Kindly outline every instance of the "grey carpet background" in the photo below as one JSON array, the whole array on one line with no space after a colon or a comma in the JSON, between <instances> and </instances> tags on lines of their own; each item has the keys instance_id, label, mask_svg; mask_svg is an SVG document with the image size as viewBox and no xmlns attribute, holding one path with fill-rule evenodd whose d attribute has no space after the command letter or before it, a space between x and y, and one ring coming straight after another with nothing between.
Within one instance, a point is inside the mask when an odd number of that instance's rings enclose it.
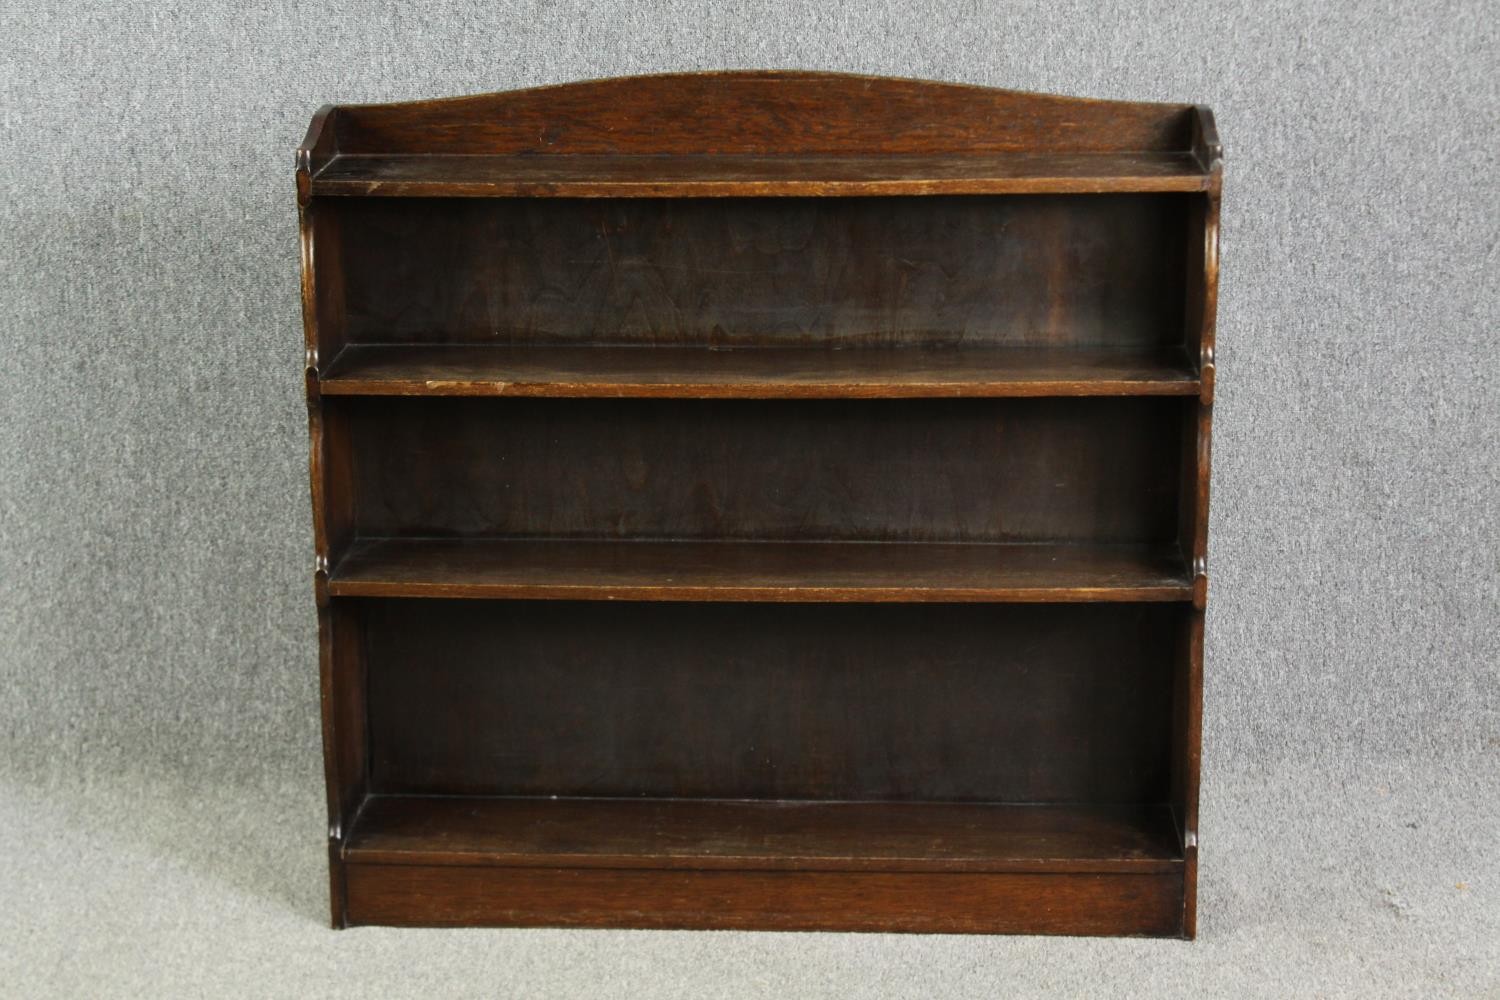
<instances>
[{"instance_id":1,"label":"grey carpet background","mask_svg":"<svg viewBox=\"0 0 1500 1000\"><path fill-rule=\"evenodd\" d=\"M0 7L0 991L0 995L497 996L1500 996L1500 355L1497 300L1497 18L1483 0L1418 4L1322 2L727 3L435 2L401 7L329 3L10 3ZM914 76L1118 99L1199 101L1213 105L1227 150L1208 639L1201 936L1197 943L828 935L522 931L426 932L324 930L323 825L292 152L317 104L442 96L629 73L738 67L809 68Z\"/></svg>"}]
</instances>

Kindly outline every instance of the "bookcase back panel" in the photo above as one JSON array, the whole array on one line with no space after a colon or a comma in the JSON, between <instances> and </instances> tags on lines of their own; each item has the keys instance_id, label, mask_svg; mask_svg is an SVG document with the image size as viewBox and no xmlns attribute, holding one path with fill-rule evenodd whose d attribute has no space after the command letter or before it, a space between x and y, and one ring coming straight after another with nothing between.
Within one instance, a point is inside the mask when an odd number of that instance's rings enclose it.
<instances>
[{"instance_id":1,"label":"bookcase back panel","mask_svg":"<svg viewBox=\"0 0 1500 1000\"><path fill-rule=\"evenodd\" d=\"M1172 649L1185 609L1169 605L843 606L361 600L366 636L372 788L393 793L868 799L1022 802L1159 802L1168 791Z\"/></svg>"},{"instance_id":2,"label":"bookcase back panel","mask_svg":"<svg viewBox=\"0 0 1500 1000\"><path fill-rule=\"evenodd\" d=\"M349 417L357 532L367 536L626 538L715 538L799 540L1170 542L1176 533L1181 429L1190 404L1171 398L1098 399L707 401L645 400L487 400L373 398L332 401Z\"/></svg>"},{"instance_id":3,"label":"bookcase back panel","mask_svg":"<svg viewBox=\"0 0 1500 1000\"><path fill-rule=\"evenodd\" d=\"M342 262L342 340L359 343L626 344L876 346L964 344L1154 347L1182 344L1188 197L1169 194L1130 195L803 199L336 199L321 209L335 214Z\"/></svg>"}]
</instances>

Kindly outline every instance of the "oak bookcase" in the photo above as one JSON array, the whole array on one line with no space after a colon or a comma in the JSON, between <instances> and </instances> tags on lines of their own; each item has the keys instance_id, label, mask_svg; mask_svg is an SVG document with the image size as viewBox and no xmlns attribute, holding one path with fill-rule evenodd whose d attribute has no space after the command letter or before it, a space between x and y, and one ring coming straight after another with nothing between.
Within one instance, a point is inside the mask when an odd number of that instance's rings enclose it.
<instances>
[{"instance_id":1,"label":"oak bookcase","mask_svg":"<svg viewBox=\"0 0 1500 1000\"><path fill-rule=\"evenodd\" d=\"M915 81L804 73L721 73L629 78L431 102L320 109L297 156L333 923L814 929L1194 935L1205 564L1221 155L1210 112L1199 106L1092 101Z\"/></svg>"}]
</instances>

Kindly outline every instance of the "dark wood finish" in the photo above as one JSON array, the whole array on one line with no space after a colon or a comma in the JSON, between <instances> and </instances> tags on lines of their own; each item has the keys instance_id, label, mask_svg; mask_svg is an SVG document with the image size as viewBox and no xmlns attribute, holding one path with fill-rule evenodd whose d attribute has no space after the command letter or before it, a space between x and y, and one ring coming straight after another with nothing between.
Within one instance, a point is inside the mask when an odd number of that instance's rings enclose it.
<instances>
[{"instance_id":1,"label":"dark wood finish","mask_svg":"<svg viewBox=\"0 0 1500 1000\"><path fill-rule=\"evenodd\" d=\"M333 395L490 396L561 398L612 397L710 399L887 398L1179 395L1198 396L1201 389L1196 368L1179 348L1140 351L1076 348L962 348L841 351L775 348L712 350L695 348L444 346L422 345L351 345L342 352L321 380L323 393Z\"/></svg>"},{"instance_id":2,"label":"dark wood finish","mask_svg":"<svg viewBox=\"0 0 1500 1000\"><path fill-rule=\"evenodd\" d=\"M1183 877L1175 874L917 874L870 872L777 872L560 869L349 864L348 923L402 926L533 926L976 933L1173 936L1182 934Z\"/></svg>"},{"instance_id":3,"label":"dark wood finish","mask_svg":"<svg viewBox=\"0 0 1500 1000\"><path fill-rule=\"evenodd\" d=\"M479 794L1032 803L1150 803L1166 801L1170 775L1173 650L1186 604L936 605L418 601L361 601L368 648L371 792L406 794Z\"/></svg>"},{"instance_id":4,"label":"dark wood finish","mask_svg":"<svg viewBox=\"0 0 1500 1000\"><path fill-rule=\"evenodd\" d=\"M1222 150L1211 110L1201 106L1195 109L1192 134L1196 154L1211 176L1207 194L1191 199L1189 222L1186 334L1189 351L1197 351L1200 376L1200 403L1194 420L1187 421L1184 429L1182 491L1180 503L1179 551L1189 560L1194 578L1194 613L1189 620L1177 660L1173 726L1175 738L1171 800L1185 857L1183 936L1196 936L1199 796L1201 761L1205 607L1208 593L1208 531L1213 403L1216 371L1215 353L1219 258L1220 210L1223 171Z\"/></svg>"},{"instance_id":5,"label":"dark wood finish","mask_svg":"<svg viewBox=\"0 0 1500 1000\"><path fill-rule=\"evenodd\" d=\"M340 414L324 412L319 366L344 348L344 331L341 246L337 215L317 209L311 194L310 175L316 164L332 153L331 108L325 107L315 114L296 162L305 358L304 377L309 418L310 454L309 458L314 550L313 579L319 633L320 699L328 817L328 839L331 919L335 927L346 924L344 869L340 856L343 840L368 792L363 665L359 626L350 609L331 605L326 582L335 554L346 550L352 533L354 492L350 484L351 458L347 423Z\"/></svg>"},{"instance_id":6,"label":"dark wood finish","mask_svg":"<svg viewBox=\"0 0 1500 1000\"><path fill-rule=\"evenodd\" d=\"M331 595L353 597L427 597L574 600L781 602L955 602L1190 601L1193 596L1192 580L1175 550L1134 545L1095 545L679 541L544 541L453 539L362 539L339 565L328 585Z\"/></svg>"},{"instance_id":7,"label":"dark wood finish","mask_svg":"<svg viewBox=\"0 0 1500 1000\"><path fill-rule=\"evenodd\" d=\"M858 400L716 401L641 400L435 399L384 397L328 401L351 421L357 534L368 537L490 537L819 541L1074 542L1171 545L1178 525L1179 428L1194 402L1170 398Z\"/></svg>"},{"instance_id":8,"label":"dark wood finish","mask_svg":"<svg viewBox=\"0 0 1500 1000\"><path fill-rule=\"evenodd\" d=\"M935 83L826 74L733 72L640 77L404 105L323 107L314 117L296 160L333 923L695 927L1194 935L1208 506L1222 152L1211 112L1202 106L1091 101Z\"/></svg>"},{"instance_id":9,"label":"dark wood finish","mask_svg":"<svg viewBox=\"0 0 1500 1000\"><path fill-rule=\"evenodd\" d=\"M344 338L353 343L531 345L634 344L664 347L1029 347L1150 351L1183 347L1183 275L1190 250L1189 195L1132 194L1081 196L872 198L582 199L326 199L318 211L336 213L342 240Z\"/></svg>"},{"instance_id":10,"label":"dark wood finish","mask_svg":"<svg viewBox=\"0 0 1500 1000\"><path fill-rule=\"evenodd\" d=\"M311 178L311 191L317 195L409 197L574 197L607 198L676 197L949 195L1203 191L1211 180L1193 153L1167 153L1082 153L896 156L611 156L339 155Z\"/></svg>"},{"instance_id":11,"label":"dark wood finish","mask_svg":"<svg viewBox=\"0 0 1500 1000\"><path fill-rule=\"evenodd\" d=\"M314 141L331 127L335 143L315 150L308 165L315 171L333 154L482 155L546 154L577 155L878 155L1194 152L1195 109L1191 105L1110 102L933 82L838 74L774 71L671 74L602 80L460 98L381 105L341 106L309 133Z\"/></svg>"},{"instance_id":12,"label":"dark wood finish","mask_svg":"<svg viewBox=\"0 0 1500 1000\"><path fill-rule=\"evenodd\" d=\"M346 602L334 603L325 599L319 611L320 633L323 639L322 661L325 666L321 680L321 696L329 711L332 724L324 728L324 752L330 812L335 819L336 830L347 830L362 805L368 790L368 746L365 668L361 623L355 609Z\"/></svg>"},{"instance_id":13,"label":"dark wood finish","mask_svg":"<svg viewBox=\"0 0 1500 1000\"><path fill-rule=\"evenodd\" d=\"M375 796L368 802L347 842L343 856L353 863L523 867L928 872L1058 872L1181 873L1182 858L1166 806L924 804L871 802L768 802L678 799L656 800Z\"/></svg>"}]
</instances>

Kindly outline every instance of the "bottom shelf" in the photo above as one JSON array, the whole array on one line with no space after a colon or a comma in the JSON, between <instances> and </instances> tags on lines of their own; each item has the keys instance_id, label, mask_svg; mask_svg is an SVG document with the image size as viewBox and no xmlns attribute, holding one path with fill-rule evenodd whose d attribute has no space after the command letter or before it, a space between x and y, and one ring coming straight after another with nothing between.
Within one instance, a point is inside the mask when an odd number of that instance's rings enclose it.
<instances>
[{"instance_id":1,"label":"bottom shelf","mask_svg":"<svg viewBox=\"0 0 1500 1000\"><path fill-rule=\"evenodd\" d=\"M335 860L344 880L344 922L353 924L815 929L1013 933L1181 935L1183 924L1185 862L1165 806L1023 805L371 796Z\"/></svg>"},{"instance_id":2,"label":"bottom shelf","mask_svg":"<svg viewBox=\"0 0 1500 1000\"><path fill-rule=\"evenodd\" d=\"M344 859L368 863L547 867L1026 872L1163 872L1181 865L1181 856L1166 806L959 804L947 803L509 798L384 795L369 798L345 844Z\"/></svg>"}]
</instances>

